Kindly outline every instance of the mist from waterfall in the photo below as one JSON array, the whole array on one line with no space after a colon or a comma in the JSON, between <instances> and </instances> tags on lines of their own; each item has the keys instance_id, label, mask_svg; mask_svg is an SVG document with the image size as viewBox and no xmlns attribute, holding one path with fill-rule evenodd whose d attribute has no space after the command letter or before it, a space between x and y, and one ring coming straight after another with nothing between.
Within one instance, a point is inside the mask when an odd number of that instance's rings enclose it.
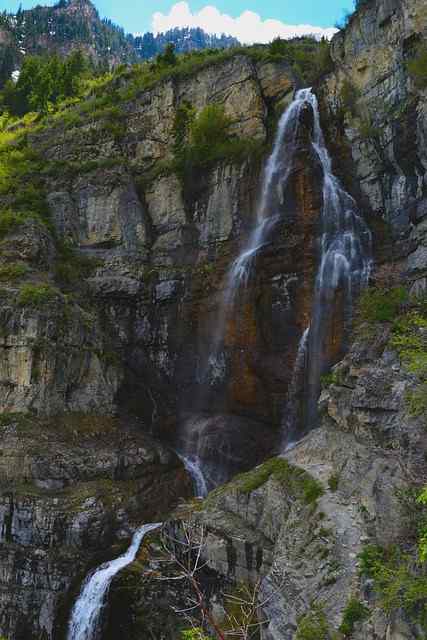
<instances>
[{"instance_id":1,"label":"mist from waterfall","mask_svg":"<svg viewBox=\"0 0 427 640\"><path fill-rule=\"evenodd\" d=\"M145 535L151 531L160 527L162 523L150 523L142 526L135 532L131 544L126 552L117 558L103 564L86 578L80 593L72 609L67 636L67 640L96 640L99 636L103 610L105 606L109 588L114 577L119 571L134 561L141 543Z\"/></svg>"}]
</instances>

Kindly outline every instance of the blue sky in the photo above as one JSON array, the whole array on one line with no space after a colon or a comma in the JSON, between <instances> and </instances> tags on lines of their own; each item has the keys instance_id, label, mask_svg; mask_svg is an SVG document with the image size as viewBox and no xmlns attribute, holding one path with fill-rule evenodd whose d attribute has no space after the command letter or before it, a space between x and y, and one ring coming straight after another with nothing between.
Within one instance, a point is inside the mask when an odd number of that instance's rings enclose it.
<instances>
[{"instance_id":1,"label":"blue sky","mask_svg":"<svg viewBox=\"0 0 427 640\"><path fill-rule=\"evenodd\" d=\"M246 11L256 12L262 20L273 19L286 24L298 25L303 23L321 27L331 27L342 15L344 10L352 8L353 0L287 0L187 0L191 12L195 14L208 5L212 5L217 8L220 13L236 18ZM103 17L108 17L124 27L128 32L143 32L151 28L153 13L158 12L167 15L177 0L95 0L95 4ZM20 0L0 0L0 10L16 11L20 4ZM33 0L22 0L22 6L29 9L37 4L54 4L53 0L41 0L37 2Z\"/></svg>"}]
</instances>

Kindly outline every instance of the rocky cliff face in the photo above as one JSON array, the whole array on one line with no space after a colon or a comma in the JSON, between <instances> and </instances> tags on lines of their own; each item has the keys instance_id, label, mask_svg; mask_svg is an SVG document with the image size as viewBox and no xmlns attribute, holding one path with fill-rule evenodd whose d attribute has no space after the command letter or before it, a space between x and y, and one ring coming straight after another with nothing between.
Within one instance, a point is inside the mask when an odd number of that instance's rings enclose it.
<instances>
[{"instance_id":1,"label":"rocky cliff face","mask_svg":"<svg viewBox=\"0 0 427 640\"><path fill-rule=\"evenodd\" d=\"M211 341L224 286L224 275L248 237L256 212L261 172L277 117L292 97L297 81L286 64L237 54L135 91L132 71L114 78L113 93L128 89L126 100L106 105L98 95L49 119L47 126L33 129L27 137L42 176L50 222L46 225L39 216L2 228L0 311L0 402L3 445L0 460L0 632L17 640L62 638L71 603L89 569L114 553L137 523L159 519L190 493L189 480L176 456L145 434L173 436L188 410L200 410L201 359ZM425 354L425 312L420 301L403 309L399 327L391 320L358 325L348 353L327 380L320 401L321 425L281 458L272 460L175 515L164 531L178 533L187 521L206 534L207 589L213 613L222 625L227 607L223 590L259 581L263 640L307 640L301 630L310 619L318 638L335 638L351 601L362 603L364 612L352 631L356 640L417 640L422 632L419 621L404 606L385 611L370 578L361 576L358 555L368 543L384 546L397 543L413 553L416 535L407 520L407 496L425 481L427 445L424 413L410 403L423 395L424 374L408 364L408 348ZM375 232L377 266L376 283L393 285L407 278L412 293L425 294L427 273L426 192L426 97L407 73L406 62L427 31L425 8L419 0L366 2L332 44L334 68L317 89L335 167ZM253 286L239 296L225 330L225 351L209 374L211 416L190 416L190 436L196 441L204 428L207 459L223 456L229 473L256 465L273 451L301 334L308 325L318 256L315 239L323 197L319 164L311 151L312 113L302 112L294 170L282 199L283 218L270 244L258 255ZM168 603L182 605L189 595L172 581L158 581L164 557L158 538L142 548L138 560L114 585L106 636L164 633L153 616L154 597L173 638L182 625ZM189 139L182 117L202 113L211 104L222 105L238 152L184 170L177 160ZM331 363L342 356L331 345ZM9 193L0 204L10 206Z\"/></svg>"},{"instance_id":2,"label":"rocky cliff face","mask_svg":"<svg viewBox=\"0 0 427 640\"><path fill-rule=\"evenodd\" d=\"M130 433L111 420L118 411L132 412L142 417L144 430L170 430L184 394L194 388L198 347L197 326L202 326L214 292L219 289L223 272L254 217L261 161L250 156L243 161L228 161L205 172L196 193L190 196L177 175L162 168L173 158L178 107L189 104L200 112L212 100L224 105L236 138L266 143L268 115L292 94L293 78L282 64L256 64L248 57L238 56L201 70L197 76L162 82L120 106L119 116L112 110L58 121L31 136L30 143L44 167L46 199L52 224L48 227L30 219L6 231L1 268L20 265L18 278L5 280L1 308L1 401L5 427L4 461L9 461L2 486L3 560L1 631L13 638L61 637L72 595L90 566L100 561L99 549L111 549L115 541L125 539L134 523L155 520L169 510L179 496L188 495L189 481L175 457L136 431ZM272 436L255 457L255 463L268 453ZM249 467L253 458L249 457L238 464ZM249 373L249 390L256 374ZM254 400L245 392L252 409ZM104 435L103 425L112 425ZM244 420L237 427L245 430Z\"/></svg>"},{"instance_id":3,"label":"rocky cliff face","mask_svg":"<svg viewBox=\"0 0 427 640\"><path fill-rule=\"evenodd\" d=\"M419 299L400 311L400 318L364 323L358 318L349 352L333 370L320 399L321 425L281 458L267 463L212 493L207 500L166 527L165 536L191 524L205 539L203 558L216 577L207 590L217 623L227 630L227 595L239 584L261 585L259 618L263 621L261 637L270 640L350 637L373 640L415 640L425 633L422 623L425 598L419 582L411 606L406 599L404 582L388 581L397 569L406 581L415 569L424 577L426 568L415 562L414 547L417 535L417 510L411 498L426 481L425 369L413 365L410 344L417 344L417 358L425 355L425 312L422 301L425 291L425 236L426 164L424 138L426 124L425 95L408 73L407 64L426 35L427 18L424 3L378 1L365 3L331 45L335 69L318 90L323 102L323 118L337 171L359 201L374 230L376 257L374 280L379 287L403 284ZM389 579L382 574L383 585L366 572L366 549L399 549L401 565L388 564ZM309 225L315 222L318 198L308 156L302 158L302 173L292 184L295 189L300 182L314 213L303 216ZM254 344L250 306L239 313L244 320L245 353ZM146 592L139 590L137 598L128 604L136 617L150 599ZM115 612L119 611L124 592L133 579L129 575L116 585ZM184 608L186 596L167 589L168 598ZM294 297L288 309L298 309L297 322L304 321L304 302L299 308ZM144 555L144 582L157 589L150 581L151 566ZM259 274L264 274L270 263L270 253L259 260ZM245 368L240 366L238 391L243 394ZM304 279L296 278L303 301ZM401 594L395 601L390 593L394 588ZM298 212L307 211L298 199ZM263 295L272 295L267 286ZM314 256L310 246L306 256Z\"/></svg>"},{"instance_id":4,"label":"rocky cliff face","mask_svg":"<svg viewBox=\"0 0 427 640\"><path fill-rule=\"evenodd\" d=\"M95 122L89 115L79 126L64 126L62 122L34 137L33 145L43 156L45 162L64 169L47 181L47 198L55 230L61 238L77 248L81 256L93 263L93 271L84 283L86 294L94 303L90 338L85 328L74 328L80 336L63 338L76 346L80 359L84 348L88 353L84 362L76 363L82 387L90 384L91 370L99 369L98 389L91 399L91 404L110 410L118 391L129 399L140 388L141 409L148 420L168 407L158 401L159 393L166 389L169 404L176 405L177 396L192 392L196 381L198 341L209 328L209 318L215 311L214 297L219 291L223 274L253 220L260 169L259 160L249 159L242 163L228 162L204 172L195 194L186 193L177 175L161 169L174 157L175 124L179 105L190 104L199 112L212 100L224 106L235 136L264 143L267 139L267 117L291 93L293 82L288 70L279 64L255 64L246 56L236 56L221 64L208 66L194 77L161 83L134 100L121 106L119 137L108 116ZM247 370L246 381L234 403L244 409L248 401L260 417L272 417L262 406L267 395L261 390L263 373L255 371L255 362L265 348L265 340L254 335L255 345ZM267 288L280 298L276 307L286 305L289 294L279 280L283 269L280 263L289 241L282 238L281 245L269 259L269 271L262 289L265 297ZM5 405L10 412L33 402L21 384ZM113 350L122 357L116 362L98 362L97 354L106 352L103 340L115 345ZM285 343L286 328L267 349L275 353L277 374L282 365L276 342ZM76 391L76 410L89 410L89 399L84 400L85 392ZM254 322L254 313L263 316L262 305L248 310L248 322ZM32 340L43 339L43 327L33 328ZM62 373L58 371L51 384L63 388ZM63 407L73 407L73 401L63 397ZM28 356L26 376L31 376L31 360ZM302 198L303 182L294 198ZM249 330L243 329L243 341L248 340ZM254 385L257 395L247 400ZM15 384L5 375L4 385ZM61 412L57 403L52 411ZM95 311L102 309L102 317Z\"/></svg>"},{"instance_id":5,"label":"rocky cliff face","mask_svg":"<svg viewBox=\"0 0 427 640\"><path fill-rule=\"evenodd\" d=\"M128 540L130 530L142 521L151 521L163 517L182 495L189 495L190 487L186 474L173 454L141 433L138 428L126 428L118 421L78 415L47 420L16 415L2 418L2 435L0 519L1 540L0 621L2 631L7 637L25 640L31 637L61 638L70 609L70 593L78 592L81 581L91 567L100 563L115 549Z\"/></svg>"},{"instance_id":6,"label":"rocky cliff face","mask_svg":"<svg viewBox=\"0 0 427 640\"><path fill-rule=\"evenodd\" d=\"M335 124L335 134L341 128L342 140L350 151L360 196L366 207L386 221L393 238L393 251L395 259L408 256L407 273L414 291L425 291L425 251L422 237L422 226L417 230L425 215L426 184L425 179L427 160L425 151L426 107L425 90L420 89L408 72L408 63L426 38L426 8L424 3L412 0L397 2L385 1L366 3L352 18L348 27L333 39L331 51L336 70L327 80L322 89L326 108Z\"/></svg>"}]
</instances>

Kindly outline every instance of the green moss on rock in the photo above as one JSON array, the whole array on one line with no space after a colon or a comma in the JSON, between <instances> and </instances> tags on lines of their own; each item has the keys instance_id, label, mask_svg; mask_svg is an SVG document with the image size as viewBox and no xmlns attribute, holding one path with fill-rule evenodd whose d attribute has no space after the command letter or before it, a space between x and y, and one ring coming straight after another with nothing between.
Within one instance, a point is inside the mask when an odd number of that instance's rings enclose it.
<instances>
[{"instance_id":1,"label":"green moss on rock","mask_svg":"<svg viewBox=\"0 0 427 640\"><path fill-rule=\"evenodd\" d=\"M238 475L228 484L212 492L207 501L213 500L221 494L233 491L243 494L249 494L266 484L269 480L273 480L281 484L288 493L296 495L302 499L307 505L315 503L320 496L324 494L324 489L321 483L304 470L292 465L285 459L280 457L276 457L269 460L249 472Z\"/></svg>"}]
</instances>

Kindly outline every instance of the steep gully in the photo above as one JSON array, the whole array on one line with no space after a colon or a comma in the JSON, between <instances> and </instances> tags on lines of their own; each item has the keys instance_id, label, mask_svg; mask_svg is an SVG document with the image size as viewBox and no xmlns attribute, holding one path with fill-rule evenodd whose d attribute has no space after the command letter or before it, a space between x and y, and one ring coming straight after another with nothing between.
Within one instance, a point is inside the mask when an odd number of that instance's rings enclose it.
<instances>
[{"instance_id":1,"label":"steep gully","mask_svg":"<svg viewBox=\"0 0 427 640\"><path fill-rule=\"evenodd\" d=\"M265 166L259 207L255 226L246 243L226 275L222 297L217 313L215 327L207 354L203 355L199 374L200 393L195 402L198 409L209 407L211 373L221 367L224 356L224 343L227 319L233 312L236 299L250 288L259 254L270 243L283 211L285 189L293 169L297 147L297 136L303 109L309 109L312 114L311 144L314 155L321 167L323 178L323 201L317 239L319 265L315 281L310 322L301 336L282 420L279 451L284 451L316 425L318 397L320 393L321 377L331 364L327 354L327 346L334 323L338 317L341 324L340 338L342 351L345 346L355 298L360 290L368 281L371 269L371 233L357 210L356 202L343 188L333 173L331 159L327 150L321 126L317 99L309 88L297 92L293 101L281 117L272 152ZM87 640L96 638L109 586L115 574L132 561L145 533L160 525L148 524L138 529L126 554L102 566L87 578L72 611L67 640ZM214 487L229 479L230 470L222 467L220 454L213 460L207 460L203 453L203 434L189 434L198 420L193 416L182 425L178 447L180 456L193 482L195 494L203 497Z\"/></svg>"}]
</instances>

